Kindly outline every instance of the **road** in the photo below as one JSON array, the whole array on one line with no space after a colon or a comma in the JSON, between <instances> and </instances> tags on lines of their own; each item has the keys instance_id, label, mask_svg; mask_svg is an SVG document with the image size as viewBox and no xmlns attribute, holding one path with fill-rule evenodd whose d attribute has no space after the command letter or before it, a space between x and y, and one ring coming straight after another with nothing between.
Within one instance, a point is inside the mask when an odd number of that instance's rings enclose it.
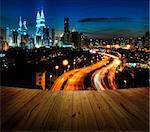
<instances>
[{"instance_id":1,"label":"road","mask_svg":"<svg viewBox=\"0 0 150 132\"><path fill-rule=\"evenodd\" d=\"M99 62L95 64L85 67L73 70L70 71L65 73L58 78L57 79L54 83L53 87L52 85L52 90L83 90L85 89L84 85L84 81L87 75L90 73L94 72L94 73L92 76L90 84L92 81L92 89L99 90L111 89L115 89L116 88L115 79L116 68L121 62L119 59L119 57L116 57L116 56L104 53L100 53L102 56L103 54L103 59ZM113 61L110 60L113 59ZM93 71L97 71L95 72ZM106 75L107 73L107 77Z\"/></svg>"},{"instance_id":2,"label":"road","mask_svg":"<svg viewBox=\"0 0 150 132\"><path fill-rule=\"evenodd\" d=\"M98 70L94 73L93 74L92 78L91 79L92 85L95 90L103 90L112 89L116 89L117 87L116 80L115 82L116 69L121 63L122 62L118 59L120 58L113 55L107 55L112 58L113 58L113 61L108 65L107 65L104 67Z\"/></svg>"},{"instance_id":3,"label":"road","mask_svg":"<svg viewBox=\"0 0 150 132\"><path fill-rule=\"evenodd\" d=\"M54 83L53 87L52 85L52 90L63 90L61 89L68 90L80 90L84 89L84 79L88 73L89 73L103 66L107 63L109 62L110 58L111 57L104 56L104 59L97 63L89 66L73 70L70 71L65 73L58 78L57 79Z\"/></svg>"}]
</instances>

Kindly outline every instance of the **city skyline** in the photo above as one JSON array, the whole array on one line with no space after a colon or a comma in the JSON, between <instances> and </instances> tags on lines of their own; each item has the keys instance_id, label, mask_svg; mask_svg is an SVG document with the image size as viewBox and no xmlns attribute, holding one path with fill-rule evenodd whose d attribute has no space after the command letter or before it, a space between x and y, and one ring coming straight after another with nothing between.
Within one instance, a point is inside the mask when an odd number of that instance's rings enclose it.
<instances>
[{"instance_id":1,"label":"city skyline","mask_svg":"<svg viewBox=\"0 0 150 132\"><path fill-rule=\"evenodd\" d=\"M13 0L15 1L5 0L7 1L2 1L1 26L7 26L11 28L18 28L19 17L22 16L23 19L27 21L27 27L31 33L35 34L36 16L36 11L43 9L45 14L46 21L46 25L56 29L56 34L60 35L63 31L63 21L64 17L70 17L70 29L75 28L81 32L85 32L88 36L102 38L111 38L115 36L136 37L142 35L147 31L149 26L148 23L148 0L140 1L142 0L134 1L129 1L129 0L121 2L117 0L109 1L96 1L98 0L90 1L81 1L83 2L75 1L70 1L65 0L61 1L37 1L31 0L30 2L24 1L19 1ZM127 10L124 9L128 6Z\"/></svg>"}]
</instances>

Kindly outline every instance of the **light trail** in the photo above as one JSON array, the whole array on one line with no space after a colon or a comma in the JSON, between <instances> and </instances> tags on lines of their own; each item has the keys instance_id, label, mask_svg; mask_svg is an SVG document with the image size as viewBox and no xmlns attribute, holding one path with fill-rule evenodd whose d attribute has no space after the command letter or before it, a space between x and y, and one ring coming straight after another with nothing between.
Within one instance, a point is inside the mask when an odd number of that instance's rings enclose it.
<instances>
[{"instance_id":1,"label":"light trail","mask_svg":"<svg viewBox=\"0 0 150 132\"><path fill-rule=\"evenodd\" d=\"M118 56L115 56L110 54L104 53L100 53L100 52L98 53L104 56L102 60L99 62L95 64L85 67L73 70L70 71L65 73L59 77L57 79L54 83L53 87L52 85L52 90L85 90L84 83L84 81L87 75L90 73L94 72L92 75L91 79L92 89L97 90L115 89L117 88L117 85L115 79L116 68L121 64L121 61L118 59L122 56L118 53L117 52ZM111 61L112 58L112 63Z\"/></svg>"},{"instance_id":2,"label":"light trail","mask_svg":"<svg viewBox=\"0 0 150 132\"><path fill-rule=\"evenodd\" d=\"M98 70L94 73L91 79L92 85L95 89L100 90L105 90L110 88L111 89L116 89L117 87L117 85L115 79L116 69L121 63L120 59L119 61L120 54L119 57L117 57L113 55L107 54L107 56L111 57L113 60L109 65L105 66L105 67ZM107 78L108 82L106 84L104 80L104 79Z\"/></svg>"}]
</instances>

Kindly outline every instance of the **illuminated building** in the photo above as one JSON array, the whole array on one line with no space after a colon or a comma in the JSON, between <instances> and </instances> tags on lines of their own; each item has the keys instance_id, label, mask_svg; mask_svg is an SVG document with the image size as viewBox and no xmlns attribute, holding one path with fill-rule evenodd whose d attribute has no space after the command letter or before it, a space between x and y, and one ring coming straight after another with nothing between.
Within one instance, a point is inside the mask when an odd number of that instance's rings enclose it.
<instances>
[{"instance_id":1,"label":"illuminated building","mask_svg":"<svg viewBox=\"0 0 150 132\"><path fill-rule=\"evenodd\" d=\"M32 36L29 37L28 45L28 49L31 49L35 47L35 44L34 37Z\"/></svg>"},{"instance_id":2,"label":"illuminated building","mask_svg":"<svg viewBox=\"0 0 150 132\"><path fill-rule=\"evenodd\" d=\"M80 42L80 36L79 32L77 32L74 28L71 33L71 41L76 48L77 48L81 47Z\"/></svg>"},{"instance_id":3,"label":"illuminated building","mask_svg":"<svg viewBox=\"0 0 150 132\"><path fill-rule=\"evenodd\" d=\"M0 50L3 51L7 51L9 48L8 42L6 41L1 41L0 39Z\"/></svg>"},{"instance_id":4,"label":"illuminated building","mask_svg":"<svg viewBox=\"0 0 150 132\"><path fill-rule=\"evenodd\" d=\"M64 20L64 33L69 33L69 18L67 16Z\"/></svg>"},{"instance_id":5,"label":"illuminated building","mask_svg":"<svg viewBox=\"0 0 150 132\"><path fill-rule=\"evenodd\" d=\"M67 16L64 20L64 33L60 36L62 41L61 43L60 41L59 45L58 43L59 47L69 48L73 48L74 47L72 43L71 42L71 34L69 30L69 19Z\"/></svg>"},{"instance_id":6,"label":"illuminated building","mask_svg":"<svg viewBox=\"0 0 150 132\"><path fill-rule=\"evenodd\" d=\"M14 46L17 46L18 42L17 44L18 36L18 32L15 30L13 30L12 33L12 42Z\"/></svg>"},{"instance_id":7,"label":"illuminated building","mask_svg":"<svg viewBox=\"0 0 150 132\"><path fill-rule=\"evenodd\" d=\"M51 43L48 41L50 41L49 28L50 27L43 27L43 44L46 46L51 46L49 44Z\"/></svg>"},{"instance_id":8,"label":"illuminated building","mask_svg":"<svg viewBox=\"0 0 150 132\"><path fill-rule=\"evenodd\" d=\"M45 18L43 10L41 10L41 15L39 11L37 12L36 21L36 40L35 38L36 47L39 47L43 45L44 44L45 46L45 41L47 41L49 35L48 31L49 32L48 30L50 29L46 28L45 23ZM47 40L44 40L45 39Z\"/></svg>"},{"instance_id":9,"label":"illuminated building","mask_svg":"<svg viewBox=\"0 0 150 132\"><path fill-rule=\"evenodd\" d=\"M69 18L67 16L64 20L64 29L63 42L66 43L70 43L70 37L69 24Z\"/></svg>"},{"instance_id":10,"label":"illuminated building","mask_svg":"<svg viewBox=\"0 0 150 132\"><path fill-rule=\"evenodd\" d=\"M26 46L28 43L28 35L29 37L26 24L26 21L23 21L23 23L20 15L19 26L18 31L18 35L17 39L18 41L17 42L18 46L22 46L19 44L24 43Z\"/></svg>"},{"instance_id":11,"label":"illuminated building","mask_svg":"<svg viewBox=\"0 0 150 132\"><path fill-rule=\"evenodd\" d=\"M8 28L0 27L0 40L9 42L9 28L7 27Z\"/></svg>"}]
</instances>

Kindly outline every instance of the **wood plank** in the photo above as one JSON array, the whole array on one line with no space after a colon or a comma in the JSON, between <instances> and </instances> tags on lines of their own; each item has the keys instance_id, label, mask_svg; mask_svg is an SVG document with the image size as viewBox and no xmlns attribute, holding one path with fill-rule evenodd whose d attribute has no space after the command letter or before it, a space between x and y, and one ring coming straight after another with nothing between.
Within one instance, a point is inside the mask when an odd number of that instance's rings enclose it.
<instances>
[{"instance_id":1,"label":"wood plank","mask_svg":"<svg viewBox=\"0 0 150 132\"><path fill-rule=\"evenodd\" d=\"M18 120L18 122L23 118L19 118L21 113L24 117L24 113L21 112L24 110L26 110L26 104L27 104L40 93L33 91L29 93L25 93L27 94L24 96L22 96L22 98L18 100L17 99L15 104L14 102L15 105L11 104L10 107L5 107L7 108L1 111L3 111L2 118L2 122L3 126L7 128L7 129L11 129ZM15 101L16 100L12 101L15 102ZM10 119L12 120L9 120Z\"/></svg>"},{"instance_id":2,"label":"wood plank","mask_svg":"<svg viewBox=\"0 0 150 132\"><path fill-rule=\"evenodd\" d=\"M148 118L144 115L146 114L141 112L143 112L141 109L141 111L136 107L137 106L133 104L126 99L122 97L122 96L118 94L113 91L107 93L109 94L105 97L110 98L110 100L114 101L115 104L113 104L114 107L119 108L122 112L122 114L126 115L129 123L130 123L133 128L134 126L134 130L148 130L147 125L148 127L148 120L145 118ZM116 112L118 114L119 112L120 111ZM113 95L114 93L115 95L115 96ZM116 107L115 105L116 103Z\"/></svg>"},{"instance_id":3,"label":"wood plank","mask_svg":"<svg viewBox=\"0 0 150 132\"><path fill-rule=\"evenodd\" d=\"M132 89L128 89L130 90L134 93L135 93L142 96L143 98L143 96L149 99L149 92L146 93L146 94L142 92L148 89L146 88L141 88L141 91L140 88L134 88Z\"/></svg>"},{"instance_id":4,"label":"wood plank","mask_svg":"<svg viewBox=\"0 0 150 132\"><path fill-rule=\"evenodd\" d=\"M45 91L41 93L35 98L34 98L29 102L25 105L25 108L20 110L20 112L17 117L14 118L18 118L20 121L14 129L18 129L16 130L22 129L26 130L27 129L28 131L28 128L32 127L33 123L35 122L36 118L40 113L41 115L40 110L44 109L43 108L43 104L47 101L48 98L46 97L52 97L50 96L54 93L53 92L47 93L49 92Z\"/></svg>"},{"instance_id":5,"label":"wood plank","mask_svg":"<svg viewBox=\"0 0 150 132\"><path fill-rule=\"evenodd\" d=\"M49 106L51 109L48 111L47 116L45 119L45 123L44 127L46 130L50 130L57 131L59 125L61 114L63 114L62 111L65 104L64 105L64 101L65 101L67 97L65 92L61 91L59 91L59 95L57 97L54 101L54 102L53 106Z\"/></svg>"},{"instance_id":6,"label":"wood plank","mask_svg":"<svg viewBox=\"0 0 150 132\"><path fill-rule=\"evenodd\" d=\"M89 101L91 105L91 107L93 110L94 115L95 117L100 131L105 130L105 131L108 130L114 130L118 127L117 122L113 119L115 119L112 112L111 113L111 108L110 106L106 107L105 107L106 105L104 104L106 104L100 94L95 95L95 92L88 92L90 93L86 94L88 97ZM98 101L100 98L101 102L101 103ZM118 129L119 131L119 128Z\"/></svg>"},{"instance_id":7,"label":"wood plank","mask_svg":"<svg viewBox=\"0 0 150 132\"><path fill-rule=\"evenodd\" d=\"M131 130L134 128L130 126L130 125L126 119L126 115L124 115L121 113L123 112L119 110L121 109L117 109L118 106L108 98L106 100L107 93L105 92L95 92L95 101L96 99L101 106L99 109L100 109L100 113L104 116L104 119L103 119L105 123L106 124L99 129L110 130L118 130L116 131L123 130L127 130L127 127L130 131Z\"/></svg>"},{"instance_id":8,"label":"wood plank","mask_svg":"<svg viewBox=\"0 0 150 132\"><path fill-rule=\"evenodd\" d=\"M47 100L46 98L43 104L41 105L40 110L37 114L34 115L36 115L36 119L33 118L32 122L33 120L33 123L29 126L29 130L45 130L49 129L47 127L47 123L49 127L51 124L51 122L48 122L47 119L49 116L49 114L52 110L56 102L55 101L62 95L60 91L55 91L57 92L53 92L51 96L48 96ZM51 92L48 92L48 94L51 94ZM53 112L52 114L54 114Z\"/></svg>"},{"instance_id":9,"label":"wood plank","mask_svg":"<svg viewBox=\"0 0 150 132\"><path fill-rule=\"evenodd\" d=\"M139 109L143 109L144 112L148 113L149 111L149 99L148 101L147 97L144 96L140 97L140 95L136 95L138 94L134 92L130 92L129 90L120 91L122 90L118 90L115 92L117 92L126 99L129 99L127 100L131 102L139 108Z\"/></svg>"},{"instance_id":10,"label":"wood plank","mask_svg":"<svg viewBox=\"0 0 150 132\"><path fill-rule=\"evenodd\" d=\"M18 89L0 88L1 92L0 95L3 99L1 100L2 106L1 110L2 114L1 116L2 122L2 130L5 131L9 130L20 131L68 131L148 131L149 123L149 97L149 89L142 88L140 89L125 89L121 90L95 91L67 91L69 92L61 91L47 91L27 89Z\"/></svg>"},{"instance_id":11,"label":"wood plank","mask_svg":"<svg viewBox=\"0 0 150 132\"><path fill-rule=\"evenodd\" d=\"M6 122L8 118L12 118L12 116L17 114L18 113L20 109L24 108L24 105L33 98L37 96L38 93L34 91L30 92L26 91L28 92L23 93L22 96L20 94L19 98L15 98L12 100L7 99L10 101L8 101L9 103L5 106L2 102L2 114L3 112L1 119L2 117L2 121L5 125L5 121Z\"/></svg>"},{"instance_id":12,"label":"wood plank","mask_svg":"<svg viewBox=\"0 0 150 132\"><path fill-rule=\"evenodd\" d=\"M83 115L84 112L82 108L82 106L80 98L80 92L73 92L73 100L72 104L73 102L72 115L72 131L81 131L85 130L86 126L85 122L84 113Z\"/></svg>"},{"instance_id":13,"label":"wood plank","mask_svg":"<svg viewBox=\"0 0 150 132\"><path fill-rule=\"evenodd\" d=\"M82 106L81 106L83 110L83 114L85 119L86 126L85 131L87 130L90 131L94 131L98 130L98 126L94 116L93 115L93 111L90 104L88 99L87 98L86 93L87 92L83 91L81 92L80 93L80 98Z\"/></svg>"},{"instance_id":14,"label":"wood plank","mask_svg":"<svg viewBox=\"0 0 150 132\"><path fill-rule=\"evenodd\" d=\"M57 130L60 131L71 131L71 127L72 113L72 91L67 91L66 93L65 91L65 96L66 96L65 100L63 102L63 106L61 110L60 121L59 119L58 128Z\"/></svg>"}]
</instances>

